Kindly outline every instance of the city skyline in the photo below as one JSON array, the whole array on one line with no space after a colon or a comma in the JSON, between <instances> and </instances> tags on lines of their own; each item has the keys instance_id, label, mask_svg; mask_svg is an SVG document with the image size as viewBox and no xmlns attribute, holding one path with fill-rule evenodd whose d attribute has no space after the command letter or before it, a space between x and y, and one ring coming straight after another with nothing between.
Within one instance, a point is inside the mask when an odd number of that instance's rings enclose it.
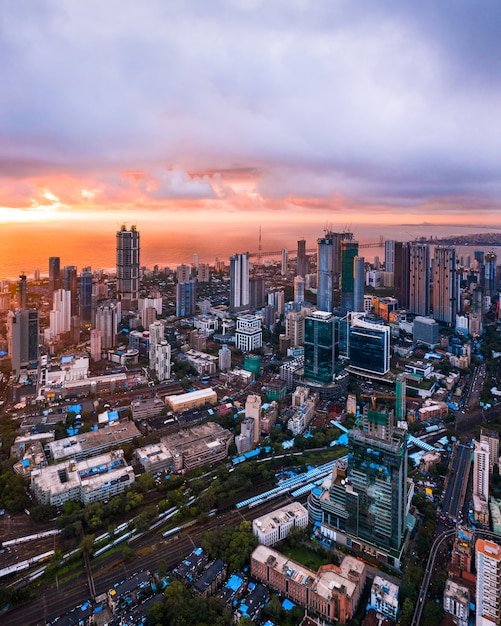
<instances>
[{"instance_id":1,"label":"city skyline","mask_svg":"<svg viewBox=\"0 0 501 626\"><path fill-rule=\"evenodd\" d=\"M474 223L498 229L500 198L499 60L501 45L495 24L499 23L501 7L491 0L472 10L468 2L412 5L376 1L364 7L345 3L220 1L209 4L194 0L184 3L69 3L56 2L18 3L4 10L2 118L0 122L0 233L6 237L51 223L59 229L84 229L94 220L111 233L121 222L136 223L143 234L160 226L177 234L194 228L211 236L262 224L263 231L277 228L281 221L308 239L313 224L319 237L325 223L339 230L372 224L380 232L396 224L423 225L437 223L455 230Z\"/></svg>"}]
</instances>

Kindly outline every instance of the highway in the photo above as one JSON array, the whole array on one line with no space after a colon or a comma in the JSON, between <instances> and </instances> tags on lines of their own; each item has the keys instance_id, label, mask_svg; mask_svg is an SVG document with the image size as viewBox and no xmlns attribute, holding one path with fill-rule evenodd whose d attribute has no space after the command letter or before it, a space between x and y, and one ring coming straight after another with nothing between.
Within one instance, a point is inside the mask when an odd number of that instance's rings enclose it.
<instances>
[{"instance_id":1,"label":"highway","mask_svg":"<svg viewBox=\"0 0 501 626\"><path fill-rule=\"evenodd\" d=\"M452 472L449 472L447 484L442 507L442 513L456 521L459 516L459 512L462 507L470 471L472 450L469 445L457 444L455 448L454 455L452 461Z\"/></svg>"},{"instance_id":2,"label":"highway","mask_svg":"<svg viewBox=\"0 0 501 626\"><path fill-rule=\"evenodd\" d=\"M454 537L456 532L456 527L445 531L437 536L431 548L425 570L423 581L419 593L418 599L412 621L410 626L418 626L421 622L422 611L426 601L429 583L433 572L434 563L438 550L444 540Z\"/></svg>"}]
</instances>

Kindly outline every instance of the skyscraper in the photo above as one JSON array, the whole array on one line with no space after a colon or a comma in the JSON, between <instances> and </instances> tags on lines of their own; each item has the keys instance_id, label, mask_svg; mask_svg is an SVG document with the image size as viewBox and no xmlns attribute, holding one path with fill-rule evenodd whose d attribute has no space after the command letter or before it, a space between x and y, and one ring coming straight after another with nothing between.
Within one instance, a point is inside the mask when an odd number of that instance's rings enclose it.
<instances>
[{"instance_id":1,"label":"skyscraper","mask_svg":"<svg viewBox=\"0 0 501 626\"><path fill-rule=\"evenodd\" d=\"M390 331L389 326L365 321L358 316L354 316L349 332L349 350L350 366L372 373L385 374L390 370Z\"/></svg>"},{"instance_id":2,"label":"skyscraper","mask_svg":"<svg viewBox=\"0 0 501 626\"><path fill-rule=\"evenodd\" d=\"M385 556L387 564L398 566L406 525L407 497L407 438L406 431L395 427L393 411L380 410L366 406L363 415L348 435L348 461L339 461L334 470L331 484L323 490L313 490L308 503L310 519L320 522L322 534L359 550L366 549L374 554L378 551L378 558Z\"/></svg>"},{"instance_id":3,"label":"skyscraper","mask_svg":"<svg viewBox=\"0 0 501 626\"><path fill-rule=\"evenodd\" d=\"M124 302L124 306L135 306L139 296L140 260L140 236L135 225L132 225L130 230L127 230L125 223L116 234L116 260L117 282L117 297Z\"/></svg>"},{"instance_id":4,"label":"skyscraper","mask_svg":"<svg viewBox=\"0 0 501 626\"><path fill-rule=\"evenodd\" d=\"M249 279L249 304L251 308L255 309L259 309L264 307L266 302L265 295L265 281L264 277L258 276Z\"/></svg>"},{"instance_id":5,"label":"skyscraper","mask_svg":"<svg viewBox=\"0 0 501 626\"><path fill-rule=\"evenodd\" d=\"M410 245L405 242L395 242L394 282L394 292L400 308L405 309L409 308L409 293L410 271Z\"/></svg>"},{"instance_id":6,"label":"skyscraper","mask_svg":"<svg viewBox=\"0 0 501 626\"><path fill-rule=\"evenodd\" d=\"M395 272L395 246L396 242L393 240L385 240L385 272Z\"/></svg>"},{"instance_id":7,"label":"skyscraper","mask_svg":"<svg viewBox=\"0 0 501 626\"><path fill-rule=\"evenodd\" d=\"M230 312L237 312L248 308L250 304L249 287L249 252L242 254L235 254L230 259Z\"/></svg>"},{"instance_id":8,"label":"skyscraper","mask_svg":"<svg viewBox=\"0 0 501 626\"><path fill-rule=\"evenodd\" d=\"M494 542L486 539L477 539L476 544L476 568L477 572L476 593L476 626L494 626L500 623L501 615L501 546Z\"/></svg>"},{"instance_id":9,"label":"skyscraper","mask_svg":"<svg viewBox=\"0 0 501 626\"><path fill-rule=\"evenodd\" d=\"M294 280L294 302L300 306L305 300L305 288L304 279L301 275L297 275Z\"/></svg>"},{"instance_id":10,"label":"skyscraper","mask_svg":"<svg viewBox=\"0 0 501 626\"><path fill-rule=\"evenodd\" d=\"M428 316L430 312L430 267L429 248L427 244L415 243L410 244L409 285L409 310L416 315Z\"/></svg>"},{"instance_id":11,"label":"skyscraper","mask_svg":"<svg viewBox=\"0 0 501 626\"><path fill-rule=\"evenodd\" d=\"M9 311L7 319L8 333L8 350L11 361L11 371L17 377L23 369L33 369L38 366L39 352L39 314L37 309L24 309L22 310Z\"/></svg>"},{"instance_id":12,"label":"skyscraper","mask_svg":"<svg viewBox=\"0 0 501 626\"><path fill-rule=\"evenodd\" d=\"M281 275L285 275L287 273L288 259L288 251L287 247L282 249L281 264Z\"/></svg>"},{"instance_id":13,"label":"skyscraper","mask_svg":"<svg viewBox=\"0 0 501 626\"><path fill-rule=\"evenodd\" d=\"M17 291L18 309L25 309L27 302L27 276L23 274L19 276L19 282L17 287Z\"/></svg>"},{"instance_id":14,"label":"skyscraper","mask_svg":"<svg viewBox=\"0 0 501 626\"><path fill-rule=\"evenodd\" d=\"M303 239L297 241L297 260L296 275L304 278L308 272L308 258L306 255L306 241Z\"/></svg>"},{"instance_id":15,"label":"skyscraper","mask_svg":"<svg viewBox=\"0 0 501 626\"><path fill-rule=\"evenodd\" d=\"M365 275L365 261L364 257L356 256L354 259L354 287L353 310L355 312L364 312L364 297Z\"/></svg>"},{"instance_id":16,"label":"skyscraper","mask_svg":"<svg viewBox=\"0 0 501 626\"><path fill-rule=\"evenodd\" d=\"M49 298L52 298L53 292L60 288L60 257L49 257Z\"/></svg>"},{"instance_id":17,"label":"skyscraper","mask_svg":"<svg viewBox=\"0 0 501 626\"><path fill-rule=\"evenodd\" d=\"M339 276L339 250L340 234L327 231L324 237L317 240L317 308L322 311L332 312L333 308L333 289L338 286Z\"/></svg>"},{"instance_id":18,"label":"skyscraper","mask_svg":"<svg viewBox=\"0 0 501 626\"><path fill-rule=\"evenodd\" d=\"M78 315L78 293L77 270L76 266L70 265L72 266L65 266L63 269L63 276L62 287L65 291L69 291L71 295L71 315Z\"/></svg>"},{"instance_id":19,"label":"skyscraper","mask_svg":"<svg viewBox=\"0 0 501 626\"><path fill-rule=\"evenodd\" d=\"M338 335L336 321L337 319L331 313L323 311L314 311L305 319L304 340L304 372L305 380L323 384L327 384L332 382L336 371L336 365L338 354Z\"/></svg>"},{"instance_id":20,"label":"skyscraper","mask_svg":"<svg viewBox=\"0 0 501 626\"><path fill-rule=\"evenodd\" d=\"M92 319L92 274L89 268L81 270L80 276L79 297L79 311L81 323L86 324L90 323Z\"/></svg>"},{"instance_id":21,"label":"skyscraper","mask_svg":"<svg viewBox=\"0 0 501 626\"><path fill-rule=\"evenodd\" d=\"M433 278L432 301L433 317L438 321L451 325L455 323L458 309L458 276L456 273L456 252L454 246L447 247L437 246L435 249L433 269Z\"/></svg>"},{"instance_id":22,"label":"skyscraper","mask_svg":"<svg viewBox=\"0 0 501 626\"><path fill-rule=\"evenodd\" d=\"M341 242L340 248L341 262L340 291L341 289L341 306L349 311L354 311L354 275L355 259L358 255L358 242L353 239L351 233L345 233L345 237Z\"/></svg>"},{"instance_id":23,"label":"skyscraper","mask_svg":"<svg viewBox=\"0 0 501 626\"><path fill-rule=\"evenodd\" d=\"M184 282L178 282L176 286L176 316L181 317L187 317L195 314L196 300L196 279L192 279Z\"/></svg>"},{"instance_id":24,"label":"skyscraper","mask_svg":"<svg viewBox=\"0 0 501 626\"><path fill-rule=\"evenodd\" d=\"M102 349L107 349L111 348L115 345L117 340L118 324L121 318L121 306L120 302L116 303L109 302L98 307L96 313L96 327L101 331L101 345Z\"/></svg>"}]
</instances>

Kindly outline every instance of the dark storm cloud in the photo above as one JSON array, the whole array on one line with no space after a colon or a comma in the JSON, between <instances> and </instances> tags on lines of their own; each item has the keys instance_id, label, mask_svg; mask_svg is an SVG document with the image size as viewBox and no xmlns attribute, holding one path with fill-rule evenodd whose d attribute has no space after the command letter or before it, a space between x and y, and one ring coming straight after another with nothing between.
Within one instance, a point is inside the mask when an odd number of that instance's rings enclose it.
<instances>
[{"instance_id":1,"label":"dark storm cloud","mask_svg":"<svg viewBox=\"0 0 501 626\"><path fill-rule=\"evenodd\" d=\"M4 172L23 177L64 167L77 175L94 171L119 172L133 167L148 173L151 185L144 188L152 197L194 197L211 193L208 179L183 177L182 171L247 168L260 173L258 191L271 197L343 195L355 201L405 198L412 202L432 196L473 195L500 198L501 108L501 5L495 0L472 3L460 0L416 2L374 0L370 2L277 0L267 1L117 1L20 1L4 4L1 25L0 52L3 86L0 95L0 161Z\"/></svg>"}]
</instances>

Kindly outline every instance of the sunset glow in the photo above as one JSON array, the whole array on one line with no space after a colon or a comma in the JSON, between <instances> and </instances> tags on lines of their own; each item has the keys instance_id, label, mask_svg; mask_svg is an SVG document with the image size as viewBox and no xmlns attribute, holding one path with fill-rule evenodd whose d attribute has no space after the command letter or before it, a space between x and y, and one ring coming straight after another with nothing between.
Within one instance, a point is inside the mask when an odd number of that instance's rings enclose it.
<instances>
[{"instance_id":1,"label":"sunset glow","mask_svg":"<svg viewBox=\"0 0 501 626\"><path fill-rule=\"evenodd\" d=\"M3 63L2 118L0 124L0 232L8 226L67 225L69 239L98 228L110 238L120 222L135 222L142 231L202 238L240 236L237 244L255 248L258 229L278 243L282 231L284 247L305 236L313 243L326 226L352 229L360 239L377 239L389 227L402 226L397 237L407 238L405 225L436 224L454 230L501 227L501 156L499 36L491 27L500 15L495 2L486 2L473 18L466 2L456 2L452 13L448 7L389 6L379 0L361 8L349 3L230 2L218 0L209 7L200 0L169 4L156 0L147 4L92 1L73 6L58 1L38 3L29 11L6 8ZM28 255L27 266L35 264L19 233L20 249L9 248L9 255ZM45 257L55 252L43 241ZM186 259L194 252L186 240Z\"/></svg>"}]
</instances>

